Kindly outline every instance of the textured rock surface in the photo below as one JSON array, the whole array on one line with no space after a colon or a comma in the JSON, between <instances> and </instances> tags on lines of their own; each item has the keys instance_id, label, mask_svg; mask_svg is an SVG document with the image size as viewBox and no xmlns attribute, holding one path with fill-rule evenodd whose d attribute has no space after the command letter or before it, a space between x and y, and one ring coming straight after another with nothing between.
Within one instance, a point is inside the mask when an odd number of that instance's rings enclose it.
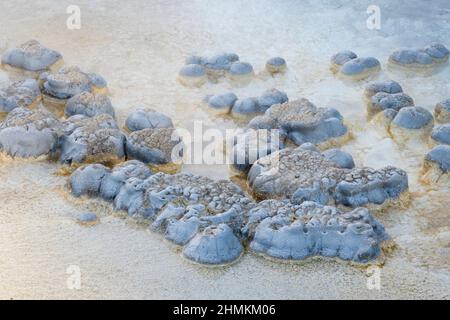
<instances>
[{"instance_id":1,"label":"textured rock surface","mask_svg":"<svg viewBox=\"0 0 450 320\"><path fill-rule=\"evenodd\" d=\"M151 129L158 128L172 128L173 126L172 120L164 114L156 111L150 108L139 108L134 111L127 117L125 125L127 129L131 132L149 128Z\"/></svg>"},{"instance_id":2,"label":"textured rock surface","mask_svg":"<svg viewBox=\"0 0 450 320\"><path fill-rule=\"evenodd\" d=\"M107 114L115 118L115 113L114 109L110 100L106 95L87 92L83 92L74 96L67 101L65 108L65 115L68 117L75 115L83 115L89 117L93 117L102 114Z\"/></svg>"},{"instance_id":3,"label":"textured rock surface","mask_svg":"<svg viewBox=\"0 0 450 320\"><path fill-rule=\"evenodd\" d=\"M225 114L229 113L234 104L238 98L235 94L231 92L227 92L227 93L210 96L207 102L209 109L210 110L217 114Z\"/></svg>"},{"instance_id":4,"label":"textured rock surface","mask_svg":"<svg viewBox=\"0 0 450 320\"><path fill-rule=\"evenodd\" d=\"M292 260L301 260L310 256L319 255L366 263L378 257L381 252L381 243L389 238L382 227L364 208L359 208L349 213L344 213L332 207L325 207L308 201L300 205L287 200L269 200L256 204L244 195L241 189L231 182L224 180L214 181L206 177L181 173L173 175L161 173L150 175L148 171L142 169L146 166L135 161L115 166L112 170L100 165L94 164L79 168L71 176L69 183L73 196L99 196L106 200L114 199L114 209L125 210L130 216L150 222L150 230L164 234L165 239L184 247L182 251L186 258L195 262L207 265L221 265L230 263L238 259L244 253L244 244L249 243L251 250L279 259ZM113 193L104 194L105 185L110 185L112 180L119 183L120 189L117 194L117 186L108 189L114 189ZM285 233L293 227L295 231ZM114 175L118 177L111 180Z\"/></svg>"},{"instance_id":5,"label":"textured rock surface","mask_svg":"<svg viewBox=\"0 0 450 320\"><path fill-rule=\"evenodd\" d=\"M288 201L267 200L258 204L258 206L250 211L249 224L245 226L247 230L254 230L250 247L252 251L277 259L299 261L313 256L334 257L360 263L366 263L380 256L382 243L389 239L382 225L370 215L366 208L358 208L345 213L333 207L325 206L312 202L305 202L300 205L294 205ZM251 225L261 221L256 227Z\"/></svg>"},{"instance_id":6,"label":"textured rock surface","mask_svg":"<svg viewBox=\"0 0 450 320\"><path fill-rule=\"evenodd\" d=\"M274 105L267 110L264 115L253 118L248 125L249 128L258 129L278 129L293 142L298 145L308 142L321 145L330 145L337 144L340 139L344 139L348 137L348 131L343 122L343 118L337 110L329 108L318 108L306 99L301 99L281 104Z\"/></svg>"},{"instance_id":7,"label":"textured rock surface","mask_svg":"<svg viewBox=\"0 0 450 320\"><path fill-rule=\"evenodd\" d=\"M311 200L324 204L339 204L352 207L371 205L376 206L393 201L400 200L401 195L408 190L408 181L406 173L402 170L392 167L387 167L377 170L369 168L361 168L351 169L339 168L338 164L327 159L319 153L299 147L295 149L284 149L262 158L255 162L248 173L248 183L254 194L260 199L292 197L294 201L298 203Z\"/></svg>"},{"instance_id":8,"label":"textured rock surface","mask_svg":"<svg viewBox=\"0 0 450 320\"><path fill-rule=\"evenodd\" d=\"M32 79L26 79L15 82L5 89L0 91L0 112L9 112L15 108L20 107L30 107L35 104L41 99L41 95L40 91L39 86L36 80Z\"/></svg>"},{"instance_id":9,"label":"textured rock surface","mask_svg":"<svg viewBox=\"0 0 450 320\"><path fill-rule=\"evenodd\" d=\"M19 107L12 110L8 115L4 121L0 123L0 148L9 155L27 158L28 157L36 157L49 154L56 148L58 138L61 133L61 125L57 118L50 112L44 108L40 107L34 110L30 110L26 108Z\"/></svg>"},{"instance_id":10,"label":"textured rock surface","mask_svg":"<svg viewBox=\"0 0 450 320\"><path fill-rule=\"evenodd\" d=\"M449 56L450 52L443 44L434 43L422 49L403 49L394 51L389 58L389 62L393 65L409 68L427 68L436 66L438 64L448 61Z\"/></svg>"},{"instance_id":11,"label":"textured rock surface","mask_svg":"<svg viewBox=\"0 0 450 320\"><path fill-rule=\"evenodd\" d=\"M403 90L401 86L398 82L392 80L388 80L386 81L376 82L372 83L365 87L364 93L365 97L369 99L376 94L380 92L382 92L390 94L394 94L403 92Z\"/></svg>"},{"instance_id":12,"label":"textured rock surface","mask_svg":"<svg viewBox=\"0 0 450 320\"><path fill-rule=\"evenodd\" d=\"M434 122L432 114L424 108L415 106L417 107L405 107L400 110L392 121L390 127L390 132L396 142L401 143L405 143L411 141L416 141L428 138L433 127Z\"/></svg>"},{"instance_id":13,"label":"textured rock surface","mask_svg":"<svg viewBox=\"0 0 450 320\"><path fill-rule=\"evenodd\" d=\"M64 127L64 134L60 141L60 146L61 150L60 157L60 161L64 163L73 163L96 162L105 163L121 161L125 156L125 135L119 130L115 121L109 114L101 114L94 117L88 117L80 115L76 115L69 118L63 123Z\"/></svg>"},{"instance_id":14,"label":"textured rock surface","mask_svg":"<svg viewBox=\"0 0 450 320\"><path fill-rule=\"evenodd\" d=\"M413 106L415 101L408 95L404 93L396 93L392 94L383 92L379 92L372 96L370 102L367 107L367 114L371 117L378 113L383 111L387 109L392 109L398 112L401 108Z\"/></svg>"},{"instance_id":15,"label":"textured rock surface","mask_svg":"<svg viewBox=\"0 0 450 320\"><path fill-rule=\"evenodd\" d=\"M93 92L107 88L106 87L106 81L99 75L92 73L86 73L76 66L68 67L61 68L57 73L42 73L40 79L43 84L41 89L43 93L58 99L68 99L82 92Z\"/></svg>"},{"instance_id":16,"label":"textured rock surface","mask_svg":"<svg viewBox=\"0 0 450 320\"><path fill-rule=\"evenodd\" d=\"M450 122L450 98L446 100L442 101L435 106L434 113L435 118L436 122L443 123L445 123Z\"/></svg>"},{"instance_id":17,"label":"textured rock surface","mask_svg":"<svg viewBox=\"0 0 450 320\"><path fill-rule=\"evenodd\" d=\"M132 132L127 139L126 144L126 150L128 157L142 161L146 163L160 164L164 164L176 161L172 157L172 153L175 147L181 142L181 138L176 133L175 129L171 128L158 128L152 129L148 128ZM175 156L181 156L179 153Z\"/></svg>"},{"instance_id":18,"label":"textured rock surface","mask_svg":"<svg viewBox=\"0 0 450 320\"><path fill-rule=\"evenodd\" d=\"M379 61L375 58L371 57L365 58L356 58L348 61L343 64L339 70L339 75L344 78L349 79L356 80L360 80L364 79L377 72L381 70L381 66Z\"/></svg>"},{"instance_id":19,"label":"textured rock surface","mask_svg":"<svg viewBox=\"0 0 450 320\"><path fill-rule=\"evenodd\" d=\"M14 48L5 52L2 56L2 63L22 70L37 72L47 70L61 60L62 60L62 56L59 52L46 48L42 44L35 40L30 40L21 45L18 48Z\"/></svg>"}]
</instances>

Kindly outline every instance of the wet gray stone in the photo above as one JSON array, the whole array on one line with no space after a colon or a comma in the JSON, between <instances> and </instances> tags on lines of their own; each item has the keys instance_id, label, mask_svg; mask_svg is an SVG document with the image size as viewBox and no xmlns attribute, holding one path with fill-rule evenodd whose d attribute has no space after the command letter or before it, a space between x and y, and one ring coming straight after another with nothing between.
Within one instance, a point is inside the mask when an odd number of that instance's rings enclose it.
<instances>
[{"instance_id":1,"label":"wet gray stone","mask_svg":"<svg viewBox=\"0 0 450 320\"><path fill-rule=\"evenodd\" d=\"M146 163L159 164L174 162L175 159L172 159L172 152L177 145L181 142L181 138L177 136L174 128L156 128L154 129L148 128L132 132L128 137L126 141L126 150L128 157L139 160ZM179 153L178 156L182 156Z\"/></svg>"},{"instance_id":2,"label":"wet gray stone","mask_svg":"<svg viewBox=\"0 0 450 320\"><path fill-rule=\"evenodd\" d=\"M239 99L235 102L231 110L233 116L237 118L252 118L261 113L259 104L258 103L258 99L253 97L248 97L250 98Z\"/></svg>"},{"instance_id":3,"label":"wet gray stone","mask_svg":"<svg viewBox=\"0 0 450 320\"><path fill-rule=\"evenodd\" d=\"M446 145L438 145L428 152L425 158L426 160L427 161L432 162L437 164L442 172L442 174L445 174L449 172L450 168L450 146Z\"/></svg>"},{"instance_id":4,"label":"wet gray stone","mask_svg":"<svg viewBox=\"0 0 450 320\"><path fill-rule=\"evenodd\" d=\"M380 70L381 68L380 62L376 58L370 57L365 58L358 58L350 60L343 64L339 71L340 75L357 80L363 79Z\"/></svg>"},{"instance_id":5,"label":"wet gray stone","mask_svg":"<svg viewBox=\"0 0 450 320\"><path fill-rule=\"evenodd\" d=\"M370 103L368 105L368 113L370 117L378 113L387 109L392 109L398 111L405 107L409 107L414 105L414 101L408 94L402 93L391 94L383 92L379 92L372 96Z\"/></svg>"},{"instance_id":6,"label":"wet gray stone","mask_svg":"<svg viewBox=\"0 0 450 320\"><path fill-rule=\"evenodd\" d=\"M434 127L432 132L431 137L437 144L445 144L450 145L450 123L446 123L448 124L439 125Z\"/></svg>"},{"instance_id":7,"label":"wet gray stone","mask_svg":"<svg viewBox=\"0 0 450 320\"><path fill-rule=\"evenodd\" d=\"M325 143L329 143L333 140L344 138L348 132L347 127L344 125L342 117L336 109L318 108L306 99L301 99L280 104L274 105L267 110L264 115L253 118L249 123L248 127L254 129L278 129L286 134L291 141L298 145L308 142L316 144Z\"/></svg>"},{"instance_id":8,"label":"wet gray stone","mask_svg":"<svg viewBox=\"0 0 450 320\"><path fill-rule=\"evenodd\" d=\"M162 113L156 111L150 108L138 108L129 115L126 120L126 126L131 132L149 128L151 129L160 128L172 128L173 124L171 118Z\"/></svg>"},{"instance_id":9,"label":"wet gray stone","mask_svg":"<svg viewBox=\"0 0 450 320\"><path fill-rule=\"evenodd\" d=\"M110 174L105 177L102 182L100 190L100 194L103 199L108 200L114 199L117 195L122 187L128 179L132 178L145 179L153 174L149 167L143 163L139 161L135 160L130 160L119 164L114 167Z\"/></svg>"},{"instance_id":10,"label":"wet gray stone","mask_svg":"<svg viewBox=\"0 0 450 320\"><path fill-rule=\"evenodd\" d=\"M0 112L9 112L15 108L22 107L29 107L39 101L41 97L41 93L37 81L33 79L26 79L24 80L16 81L8 87L3 90L0 89Z\"/></svg>"},{"instance_id":11,"label":"wet gray stone","mask_svg":"<svg viewBox=\"0 0 450 320\"><path fill-rule=\"evenodd\" d=\"M38 72L48 70L53 65L62 59L62 55L58 52L47 48L37 41L35 40L30 40L21 45L17 48L14 48L5 52L2 56L2 63L10 66L28 71Z\"/></svg>"},{"instance_id":12,"label":"wet gray stone","mask_svg":"<svg viewBox=\"0 0 450 320\"><path fill-rule=\"evenodd\" d=\"M272 106L276 104L282 104L288 102L288 97L286 93L273 88L272 89L266 90L262 95L258 97L258 104L261 112L263 113Z\"/></svg>"},{"instance_id":13,"label":"wet gray stone","mask_svg":"<svg viewBox=\"0 0 450 320\"><path fill-rule=\"evenodd\" d=\"M313 256L334 257L359 263L366 263L380 257L382 244L389 239L382 225L364 208L357 208L350 212L345 213L333 207L325 206L312 202L305 202L298 206L293 206L288 202L283 202L282 207L278 207L276 212L270 210L271 215L263 220L255 229L254 235L250 245L252 251L277 259L299 261ZM261 203L253 210L256 214L272 205L267 202L277 200L269 200Z\"/></svg>"},{"instance_id":14,"label":"wet gray stone","mask_svg":"<svg viewBox=\"0 0 450 320\"><path fill-rule=\"evenodd\" d=\"M232 229L227 224L221 224L217 226L211 226L206 228L195 236L183 249L183 255L188 259L198 263L209 265L215 265L228 264L233 262L239 258L243 252L244 249L240 241L233 233Z\"/></svg>"},{"instance_id":15,"label":"wet gray stone","mask_svg":"<svg viewBox=\"0 0 450 320\"><path fill-rule=\"evenodd\" d=\"M330 60L331 64L331 69L335 72L337 72L340 68L343 65L347 62L351 60L356 59L357 57L356 53L353 52L348 50L343 50L333 55Z\"/></svg>"},{"instance_id":16,"label":"wet gray stone","mask_svg":"<svg viewBox=\"0 0 450 320\"><path fill-rule=\"evenodd\" d=\"M323 152L323 154L325 158L333 162L342 168L352 169L356 166L355 165L352 155L350 153L343 151L339 149L333 148L334 149L329 149Z\"/></svg>"},{"instance_id":17,"label":"wet gray stone","mask_svg":"<svg viewBox=\"0 0 450 320\"><path fill-rule=\"evenodd\" d=\"M64 134L61 138L59 143L61 150L59 160L63 163L78 163L93 162L108 163L121 161L125 156L125 136L118 128L113 118L107 114L102 114L92 117L87 117L80 115L76 115L69 118L64 122L65 130Z\"/></svg>"},{"instance_id":18,"label":"wet gray stone","mask_svg":"<svg viewBox=\"0 0 450 320\"><path fill-rule=\"evenodd\" d=\"M43 155L47 155L53 151L57 146L58 137L61 135L61 125L58 119L49 111L42 107L32 110L21 107L17 107L10 112L4 121L0 123L0 149L9 155L14 157L16 156L25 158L36 157Z\"/></svg>"},{"instance_id":19,"label":"wet gray stone","mask_svg":"<svg viewBox=\"0 0 450 320\"><path fill-rule=\"evenodd\" d=\"M231 92L227 92L227 93L215 95L209 97L208 102L208 107L214 112L218 114L225 114L229 113L234 104L238 98L235 94Z\"/></svg>"},{"instance_id":20,"label":"wet gray stone","mask_svg":"<svg viewBox=\"0 0 450 320\"><path fill-rule=\"evenodd\" d=\"M85 73L75 66L61 68L57 73L45 73L41 74L40 79L43 84L41 89L43 93L58 99L68 99L82 92L93 92L96 90L101 90L106 88L107 84L105 80L99 75L92 73Z\"/></svg>"},{"instance_id":21,"label":"wet gray stone","mask_svg":"<svg viewBox=\"0 0 450 320\"><path fill-rule=\"evenodd\" d=\"M81 92L68 100L66 104L64 112L67 117L79 114L80 115L84 115L88 117L93 117L102 114L107 114L115 118L115 112L111 102L109 98L105 95L101 94L97 94L89 92Z\"/></svg>"},{"instance_id":22,"label":"wet gray stone","mask_svg":"<svg viewBox=\"0 0 450 320\"><path fill-rule=\"evenodd\" d=\"M407 129L420 129L425 127L429 125L433 122L433 116L429 111L424 108L415 106L417 107L405 107L401 109L393 120L392 123L399 127Z\"/></svg>"},{"instance_id":23,"label":"wet gray stone","mask_svg":"<svg viewBox=\"0 0 450 320\"><path fill-rule=\"evenodd\" d=\"M382 92L390 94L395 94L404 92L401 86L398 82L392 80L388 80L386 81L376 82L372 83L367 86L366 87L364 93L366 97L370 99L372 97L378 93Z\"/></svg>"},{"instance_id":24,"label":"wet gray stone","mask_svg":"<svg viewBox=\"0 0 450 320\"><path fill-rule=\"evenodd\" d=\"M255 196L263 199L293 197L294 201L300 203L304 201L313 200L324 204L328 202L353 207L371 205L380 205L387 201L397 201L404 192L408 190L408 179L405 171L392 167L387 167L380 169L363 168L349 169L341 168L334 162L327 159L319 153L299 148L293 149L287 148L260 159L253 164L248 174L248 184Z\"/></svg>"},{"instance_id":25,"label":"wet gray stone","mask_svg":"<svg viewBox=\"0 0 450 320\"><path fill-rule=\"evenodd\" d=\"M81 167L74 171L71 176L69 182L72 194L77 197L84 195L95 196L99 195L102 182L106 178L110 175L111 171L110 169L100 164L93 164Z\"/></svg>"}]
</instances>

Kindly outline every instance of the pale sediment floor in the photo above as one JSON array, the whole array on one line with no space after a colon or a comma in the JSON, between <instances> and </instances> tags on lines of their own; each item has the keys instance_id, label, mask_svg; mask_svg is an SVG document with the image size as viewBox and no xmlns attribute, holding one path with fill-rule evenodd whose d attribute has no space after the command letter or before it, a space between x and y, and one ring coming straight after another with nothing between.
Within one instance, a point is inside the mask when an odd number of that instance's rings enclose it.
<instances>
[{"instance_id":1,"label":"pale sediment floor","mask_svg":"<svg viewBox=\"0 0 450 320\"><path fill-rule=\"evenodd\" d=\"M91 229L75 224L76 214L93 207L72 200L61 192L66 179L55 175L57 165L43 161L0 159L0 298L287 298L450 298L450 227L448 189L420 185L417 181L422 159L427 149L426 144L400 147L367 125L362 91L367 82L345 83L335 78L329 70L329 57L339 50L350 49L362 56L374 56L381 61L383 70L375 79L392 79L398 81L417 104L431 110L437 102L450 97L450 66L431 77L408 77L388 70L386 62L390 52L401 46L421 47L435 40L450 46L450 4L446 1L394 1L380 1L382 22L380 31L366 29L368 0L356 5L349 1L313 1L299 5L297 1L258 1L250 2L170 1L58 1L42 0L31 3L27 1L1 2L0 7L0 50L5 39L10 47L34 38L62 53L67 65L75 64L86 70L99 73L107 79L112 101L121 124L130 111L142 104L150 105L172 117L176 126L191 128L193 120L204 120L207 126L224 129L237 126L232 120L210 117L199 104L204 95L232 90L240 97L255 96L272 87L285 91L291 99L306 97L317 105L337 108L352 126L356 138L342 148L352 153L357 164L379 167L389 164L405 169L409 173L412 202L408 209L391 210L377 215L398 245L381 270L381 290L367 290L365 270L332 261L323 260L294 265L271 262L247 253L237 264L222 269L209 269L184 261L175 248L167 244L159 235L148 232L126 220L111 216L101 207L93 208L100 216L100 223ZM212 54L229 50L239 54L242 60L252 63L258 75L267 59L279 55L287 59L288 71L284 76L268 77L260 75L246 87L235 88L226 80L196 89L184 88L174 80L188 53ZM66 29L66 6L77 3L82 9L82 30ZM221 178L229 176L226 166L186 166L183 170ZM72 265L80 266L82 278L81 290L68 290L66 269ZM0 86L14 80L0 70Z\"/></svg>"}]
</instances>

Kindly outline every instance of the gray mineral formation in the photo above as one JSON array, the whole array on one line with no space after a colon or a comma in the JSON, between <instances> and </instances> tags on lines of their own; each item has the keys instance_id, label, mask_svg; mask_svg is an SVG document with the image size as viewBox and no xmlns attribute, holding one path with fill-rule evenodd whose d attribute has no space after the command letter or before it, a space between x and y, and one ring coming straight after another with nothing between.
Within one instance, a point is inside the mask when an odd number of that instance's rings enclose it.
<instances>
[{"instance_id":1,"label":"gray mineral formation","mask_svg":"<svg viewBox=\"0 0 450 320\"><path fill-rule=\"evenodd\" d=\"M4 121L0 123L0 149L9 155L27 158L30 157L36 157L49 154L56 148L59 135L61 134L61 125L58 119L49 111L42 107L32 110L21 107L17 107L10 112Z\"/></svg>"},{"instance_id":2,"label":"gray mineral formation","mask_svg":"<svg viewBox=\"0 0 450 320\"><path fill-rule=\"evenodd\" d=\"M93 117L102 114L107 114L115 118L115 112L111 102L109 98L105 95L101 94L97 94L89 92L81 92L68 100L65 107L64 113L68 117L75 115L83 115L89 117Z\"/></svg>"},{"instance_id":3,"label":"gray mineral formation","mask_svg":"<svg viewBox=\"0 0 450 320\"><path fill-rule=\"evenodd\" d=\"M32 108L40 101L41 97L41 93L37 81L33 79L26 79L15 82L5 89L4 90L0 89L0 112L9 112L15 108L22 107L27 107Z\"/></svg>"},{"instance_id":4,"label":"gray mineral formation","mask_svg":"<svg viewBox=\"0 0 450 320\"><path fill-rule=\"evenodd\" d=\"M308 142L313 143L325 148L326 147L338 144L348 138L348 130L344 123L341 115L337 110L330 108L318 108L306 99L302 99L274 105L267 110L264 115L253 118L249 123L248 127L254 129L279 129L282 135L284 135L294 143L298 145Z\"/></svg>"}]
</instances>

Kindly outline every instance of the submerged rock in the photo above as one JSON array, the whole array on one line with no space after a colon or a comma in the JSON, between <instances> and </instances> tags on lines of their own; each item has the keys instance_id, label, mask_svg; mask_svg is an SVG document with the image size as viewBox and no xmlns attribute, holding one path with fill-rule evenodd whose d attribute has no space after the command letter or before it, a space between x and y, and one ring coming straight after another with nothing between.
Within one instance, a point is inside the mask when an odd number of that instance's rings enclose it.
<instances>
[{"instance_id":1,"label":"submerged rock","mask_svg":"<svg viewBox=\"0 0 450 320\"><path fill-rule=\"evenodd\" d=\"M14 48L5 52L2 56L2 64L25 71L38 72L48 71L50 70L62 62L62 56L59 52L46 48L39 42L35 40L30 40L19 46L18 48Z\"/></svg>"},{"instance_id":2,"label":"submerged rock","mask_svg":"<svg viewBox=\"0 0 450 320\"><path fill-rule=\"evenodd\" d=\"M267 110L264 115L253 118L247 127L254 129L277 129L295 144L300 145L306 142L310 142L318 145L324 148L338 144L343 140L348 139L348 130L343 122L343 118L337 110L329 108L318 108L306 99L302 99L274 105Z\"/></svg>"},{"instance_id":3,"label":"submerged rock","mask_svg":"<svg viewBox=\"0 0 450 320\"><path fill-rule=\"evenodd\" d=\"M428 152L424 160L422 171L422 180L427 183L434 183L441 184L444 186L449 186L450 184L449 174L450 166L450 145L438 145Z\"/></svg>"},{"instance_id":4,"label":"submerged rock","mask_svg":"<svg viewBox=\"0 0 450 320\"><path fill-rule=\"evenodd\" d=\"M89 117L93 117L102 114L107 114L115 118L115 112L111 102L109 98L105 95L101 94L97 94L89 92L81 92L68 100L65 107L65 115L68 117L75 115L83 115Z\"/></svg>"},{"instance_id":5,"label":"submerged rock","mask_svg":"<svg viewBox=\"0 0 450 320\"><path fill-rule=\"evenodd\" d=\"M58 119L49 111L42 107L32 110L21 107L17 107L10 112L4 121L0 123L0 149L9 155L15 157L15 156L27 158L30 157L37 157L43 155L47 155L53 151L57 146L57 142L61 132L61 125Z\"/></svg>"},{"instance_id":6,"label":"submerged rock","mask_svg":"<svg viewBox=\"0 0 450 320\"><path fill-rule=\"evenodd\" d=\"M434 113L435 118L436 122L443 123L445 123L450 122L450 98L446 100L442 101L435 106Z\"/></svg>"},{"instance_id":7,"label":"submerged rock","mask_svg":"<svg viewBox=\"0 0 450 320\"><path fill-rule=\"evenodd\" d=\"M250 219L255 215L258 220L267 215L254 229L253 239L250 244L251 251L276 259L299 261L313 256L334 257L359 263L367 263L379 257L383 243L390 239L384 228L365 208L358 208L345 213L334 207L325 206L312 202L305 202L300 205L293 205L288 201L267 200L262 202L250 212ZM273 211L274 201L277 208Z\"/></svg>"},{"instance_id":8,"label":"submerged rock","mask_svg":"<svg viewBox=\"0 0 450 320\"><path fill-rule=\"evenodd\" d=\"M24 80L16 81L4 90L0 90L0 112L9 112L15 108L22 107L26 107L31 108L37 105L37 104L41 99L41 93L37 81L33 79L26 79Z\"/></svg>"},{"instance_id":9,"label":"submerged rock","mask_svg":"<svg viewBox=\"0 0 450 320\"><path fill-rule=\"evenodd\" d=\"M126 150L128 157L139 160L146 163L159 164L164 164L173 162L177 162L173 158L172 151L173 153L175 147L181 143L181 138L176 134L176 130L173 128L156 128L154 129L148 128L132 132L126 140ZM183 155L178 153L174 155L178 158Z\"/></svg>"},{"instance_id":10,"label":"submerged rock","mask_svg":"<svg viewBox=\"0 0 450 320\"><path fill-rule=\"evenodd\" d=\"M87 212L79 215L78 214L77 221L78 223L84 225L88 226L96 224L98 222L98 218L96 214L88 212Z\"/></svg>"},{"instance_id":11,"label":"submerged rock","mask_svg":"<svg viewBox=\"0 0 450 320\"><path fill-rule=\"evenodd\" d=\"M42 83L42 92L51 97L58 99L68 99L82 92L101 93L106 90L107 83L101 76L93 73L86 73L76 66L68 67L61 68L57 73L45 73L41 74L40 80Z\"/></svg>"},{"instance_id":12,"label":"submerged rock","mask_svg":"<svg viewBox=\"0 0 450 320\"><path fill-rule=\"evenodd\" d=\"M297 203L312 200L324 204L328 203L353 207L370 205L374 207L391 202L402 201L401 197L408 189L408 179L405 171L392 167L387 167L377 170L369 168L362 168L350 169L340 168L338 164L326 158L318 152L312 151L300 147L295 149L288 148L273 153L256 161L251 168L248 175L248 184L255 196L262 199L291 197Z\"/></svg>"},{"instance_id":13,"label":"submerged rock","mask_svg":"<svg viewBox=\"0 0 450 320\"><path fill-rule=\"evenodd\" d=\"M80 115L76 115L69 118L63 123L64 127L64 134L60 141L61 152L59 157L61 162L66 163L88 163L92 162L109 163L115 163L121 161L125 156L125 135L119 130L115 121L109 114L101 114L93 117L88 117Z\"/></svg>"},{"instance_id":14,"label":"submerged rock","mask_svg":"<svg viewBox=\"0 0 450 320\"><path fill-rule=\"evenodd\" d=\"M390 132L396 142L400 143L404 143L411 141L423 140L425 138L429 137L431 131L434 123L432 114L424 108L415 106L417 107L405 107L400 110L392 121L390 127Z\"/></svg>"},{"instance_id":15,"label":"submerged rock","mask_svg":"<svg viewBox=\"0 0 450 320\"><path fill-rule=\"evenodd\" d=\"M128 130L132 132L148 128L152 129L159 128L172 128L173 124L171 118L162 113L156 111L150 108L138 108L127 117L125 125Z\"/></svg>"},{"instance_id":16,"label":"submerged rock","mask_svg":"<svg viewBox=\"0 0 450 320\"><path fill-rule=\"evenodd\" d=\"M266 63L266 69L269 73L273 74L277 73L281 73L285 71L287 67L286 60L281 57L272 57L274 58L270 58Z\"/></svg>"},{"instance_id":17,"label":"submerged rock","mask_svg":"<svg viewBox=\"0 0 450 320\"><path fill-rule=\"evenodd\" d=\"M258 99L253 97L248 97L250 98L239 99L235 102L231 110L232 115L236 118L241 119L250 119L261 113L260 111L260 107L258 103Z\"/></svg>"}]
</instances>

